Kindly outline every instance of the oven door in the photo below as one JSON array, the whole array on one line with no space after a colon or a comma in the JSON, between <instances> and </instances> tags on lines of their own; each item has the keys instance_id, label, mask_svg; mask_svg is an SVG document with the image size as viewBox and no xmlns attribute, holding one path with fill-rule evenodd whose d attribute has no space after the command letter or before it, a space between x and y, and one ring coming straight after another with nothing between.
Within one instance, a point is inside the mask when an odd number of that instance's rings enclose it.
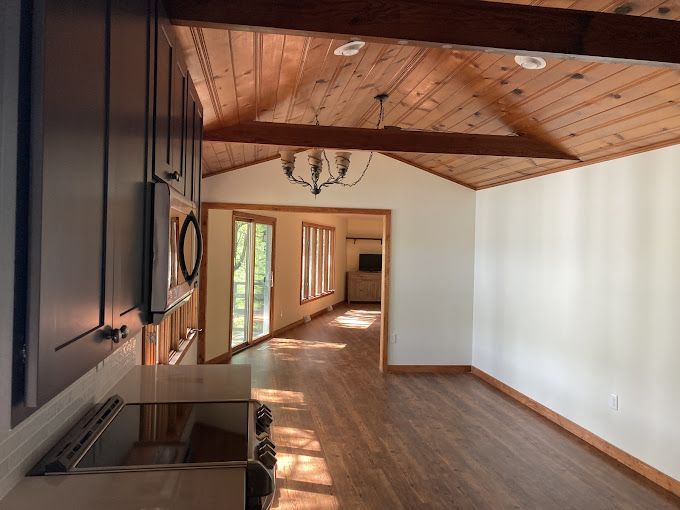
<instances>
[{"instance_id":1,"label":"oven door","mask_svg":"<svg viewBox=\"0 0 680 510\"><path fill-rule=\"evenodd\" d=\"M203 252L203 243L195 204L188 200L164 183L155 183L154 190L153 261L151 294L151 322L157 324L172 310L188 300L198 282L198 275Z\"/></svg>"}]
</instances>

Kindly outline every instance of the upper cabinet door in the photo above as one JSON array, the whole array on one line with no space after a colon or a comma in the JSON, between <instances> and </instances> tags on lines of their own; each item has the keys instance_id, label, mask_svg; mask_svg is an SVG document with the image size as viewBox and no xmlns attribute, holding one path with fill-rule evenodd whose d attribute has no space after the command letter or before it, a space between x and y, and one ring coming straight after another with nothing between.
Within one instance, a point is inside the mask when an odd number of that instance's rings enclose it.
<instances>
[{"instance_id":1,"label":"upper cabinet door","mask_svg":"<svg viewBox=\"0 0 680 510\"><path fill-rule=\"evenodd\" d=\"M188 80L185 144L185 149L186 189L186 197L198 204L200 203L201 169L203 116L201 103L190 76Z\"/></svg>"},{"instance_id":2,"label":"upper cabinet door","mask_svg":"<svg viewBox=\"0 0 680 510\"><path fill-rule=\"evenodd\" d=\"M28 291L26 406L31 407L44 403L112 352L112 343L106 336L111 317L112 265L105 262L112 257L111 245L107 241L106 100L107 51L106 40L106 0L35 0L34 5L34 27L42 27L34 32L33 53L34 60L32 110L30 223Z\"/></svg>"},{"instance_id":3,"label":"upper cabinet door","mask_svg":"<svg viewBox=\"0 0 680 510\"><path fill-rule=\"evenodd\" d=\"M109 204L113 218L113 231L110 237L113 243L114 261L113 328L126 332L130 338L142 328L146 287L144 273L144 254L146 227L145 195L147 158L148 84L150 2L141 0L111 0L110 12L109 115L108 159L110 188Z\"/></svg>"},{"instance_id":4,"label":"upper cabinet door","mask_svg":"<svg viewBox=\"0 0 680 510\"><path fill-rule=\"evenodd\" d=\"M186 94L186 73L176 53L174 41L165 22L159 21L157 34L156 59L155 136L154 176L167 182L180 193L185 194L185 183L183 159L185 102Z\"/></svg>"}]
</instances>

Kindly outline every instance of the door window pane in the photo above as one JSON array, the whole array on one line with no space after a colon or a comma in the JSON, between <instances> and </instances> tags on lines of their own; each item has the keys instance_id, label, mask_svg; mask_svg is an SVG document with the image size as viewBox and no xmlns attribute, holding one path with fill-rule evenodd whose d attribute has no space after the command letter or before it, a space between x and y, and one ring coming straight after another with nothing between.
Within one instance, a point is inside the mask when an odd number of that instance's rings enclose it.
<instances>
[{"instance_id":1,"label":"door window pane","mask_svg":"<svg viewBox=\"0 0 680 510\"><path fill-rule=\"evenodd\" d=\"M270 333L270 326L271 287L272 265L272 244L273 226L268 224L263 224L255 223L254 270L253 315L253 340Z\"/></svg>"},{"instance_id":2,"label":"door window pane","mask_svg":"<svg viewBox=\"0 0 680 510\"><path fill-rule=\"evenodd\" d=\"M232 348L242 344L248 340L250 324L250 284L252 273L251 257L251 248L252 226L250 222L237 220L234 224L233 267L233 279L231 344Z\"/></svg>"}]
</instances>

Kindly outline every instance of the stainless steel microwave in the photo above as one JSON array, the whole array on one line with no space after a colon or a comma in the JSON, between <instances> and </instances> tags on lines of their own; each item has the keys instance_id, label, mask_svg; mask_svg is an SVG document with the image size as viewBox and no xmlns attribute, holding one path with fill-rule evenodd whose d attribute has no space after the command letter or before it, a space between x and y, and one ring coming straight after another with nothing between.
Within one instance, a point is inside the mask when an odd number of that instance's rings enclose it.
<instances>
[{"instance_id":1,"label":"stainless steel microwave","mask_svg":"<svg viewBox=\"0 0 680 510\"><path fill-rule=\"evenodd\" d=\"M198 210L197 205L184 197L165 183L155 183L153 197L154 210L153 225L153 247L151 281L151 308L150 321L156 325L170 312L188 300L198 284L198 275L203 253L203 241L197 216Z\"/></svg>"}]
</instances>

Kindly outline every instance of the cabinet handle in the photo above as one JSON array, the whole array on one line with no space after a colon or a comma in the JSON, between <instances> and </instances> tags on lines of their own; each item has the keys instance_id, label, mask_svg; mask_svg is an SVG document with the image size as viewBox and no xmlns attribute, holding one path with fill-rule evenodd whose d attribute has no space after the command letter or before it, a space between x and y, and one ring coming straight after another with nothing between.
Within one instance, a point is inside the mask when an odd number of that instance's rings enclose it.
<instances>
[{"instance_id":1,"label":"cabinet handle","mask_svg":"<svg viewBox=\"0 0 680 510\"><path fill-rule=\"evenodd\" d=\"M121 339L125 339L129 334L129 329L125 324L119 328L109 328L108 332L104 335L107 339L111 339L115 343L119 343Z\"/></svg>"},{"instance_id":2,"label":"cabinet handle","mask_svg":"<svg viewBox=\"0 0 680 510\"><path fill-rule=\"evenodd\" d=\"M178 171L174 171L174 172L168 174L169 178L171 179L179 182L181 179L181 175Z\"/></svg>"}]
</instances>

